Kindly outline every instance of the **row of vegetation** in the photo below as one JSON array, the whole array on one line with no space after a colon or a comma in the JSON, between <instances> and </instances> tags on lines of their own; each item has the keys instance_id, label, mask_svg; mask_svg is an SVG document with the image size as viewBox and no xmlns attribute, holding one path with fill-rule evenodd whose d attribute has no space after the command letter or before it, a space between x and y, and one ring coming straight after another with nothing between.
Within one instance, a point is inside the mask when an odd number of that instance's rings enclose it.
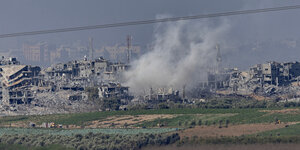
<instances>
[{"instance_id":1,"label":"row of vegetation","mask_svg":"<svg viewBox=\"0 0 300 150\"><path fill-rule=\"evenodd\" d=\"M72 136L53 135L45 134L39 134L17 135L4 135L0 137L1 144L8 144L13 145L17 144L27 146L42 147L51 145L55 144L64 146L68 148L72 148L81 150L85 150L89 149L94 150L118 150L139 149L146 146L150 145L155 146L165 145L174 143L180 139L179 135L175 133L173 134L148 134L126 135L121 135L113 134L113 135L98 133L97 135L91 132L85 135L79 134Z\"/></svg>"},{"instance_id":2,"label":"row of vegetation","mask_svg":"<svg viewBox=\"0 0 300 150\"><path fill-rule=\"evenodd\" d=\"M0 144L0 150L74 150L71 148L67 148L63 146L59 145L51 145L40 147L42 146L37 147L33 146L28 146L17 144Z\"/></svg>"},{"instance_id":3,"label":"row of vegetation","mask_svg":"<svg viewBox=\"0 0 300 150\"><path fill-rule=\"evenodd\" d=\"M263 108L283 108L300 107L300 102L280 102L276 100L257 100L250 98L240 98L231 97L229 98L218 98L208 99L204 101L197 101L196 99L194 103L176 103L172 101L159 103L157 104L152 104L154 109L169 109L188 108L192 108L213 109L232 109ZM136 104L138 105L133 105L128 107L129 110L131 110L148 109L149 104Z\"/></svg>"},{"instance_id":4,"label":"row of vegetation","mask_svg":"<svg viewBox=\"0 0 300 150\"><path fill-rule=\"evenodd\" d=\"M90 133L99 134L97 133L108 134L130 135L143 134L158 134L171 132L176 131L176 128L162 128L142 129L122 129L104 128L92 129L73 129L69 130L63 129L53 129L33 128L0 128L0 136L3 135L12 135L17 134L21 135L34 134L43 134L54 135L73 136L79 134L85 135Z\"/></svg>"},{"instance_id":5,"label":"row of vegetation","mask_svg":"<svg viewBox=\"0 0 300 150\"><path fill-rule=\"evenodd\" d=\"M300 136L276 136L260 137L246 136L226 137L204 137L206 138L200 137L195 136L190 138L189 137L185 137L181 140L176 143L178 147L179 146L187 145L204 144L258 144L277 143L300 143Z\"/></svg>"}]
</instances>

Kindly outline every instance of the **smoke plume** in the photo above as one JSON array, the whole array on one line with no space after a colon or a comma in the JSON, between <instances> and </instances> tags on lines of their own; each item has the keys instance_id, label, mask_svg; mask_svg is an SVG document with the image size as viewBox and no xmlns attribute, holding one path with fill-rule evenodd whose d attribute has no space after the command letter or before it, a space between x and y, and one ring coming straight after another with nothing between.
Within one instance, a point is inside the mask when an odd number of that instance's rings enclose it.
<instances>
[{"instance_id":1,"label":"smoke plume","mask_svg":"<svg viewBox=\"0 0 300 150\"><path fill-rule=\"evenodd\" d=\"M200 82L206 80L207 69L213 67L216 60L216 52L215 45L223 42L224 36L230 27L226 20L218 21L214 20L214 21L203 20L201 21L184 21L158 24L155 28L154 32L153 49L139 58L130 65L132 65L131 69L124 74L125 80L125 85L130 87L130 91L136 94L141 94L147 91L151 88L170 88L181 89L185 84L187 88L195 87Z\"/></svg>"}]
</instances>

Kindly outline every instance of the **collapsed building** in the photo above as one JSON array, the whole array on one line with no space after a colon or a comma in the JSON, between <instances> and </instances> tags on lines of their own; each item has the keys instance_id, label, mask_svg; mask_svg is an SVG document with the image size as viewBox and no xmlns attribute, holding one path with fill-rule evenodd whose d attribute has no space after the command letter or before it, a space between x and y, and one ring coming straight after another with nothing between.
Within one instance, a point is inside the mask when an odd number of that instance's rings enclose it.
<instances>
[{"instance_id":1,"label":"collapsed building","mask_svg":"<svg viewBox=\"0 0 300 150\"><path fill-rule=\"evenodd\" d=\"M172 88L158 88L156 89L150 88L148 94L145 94L142 99L146 102L152 104L160 103L165 102L171 101L176 102L182 102L182 98L180 97L184 97L183 95L181 96L179 94L179 90L176 90ZM184 94L184 91L183 92Z\"/></svg>"},{"instance_id":2,"label":"collapsed building","mask_svg":"<svg viewBox=\"0 0 300 150\"><path fill-rule=\"evenodd\" d=\"M128 102L131 98L128 91L129 87L125 87L118 84L119 74L120 74L129 68L127 64L110 62L101 57L94 60L87 60L87 59L71 61L70 62L57 64L42 70L39 66L21 65L19 61L15 58L5 58L0 59L0 99L1 103L0 107L0 111L5 114L16 114L20 113L25 114L39 114L74 112L83 111L100 110L92 101L89 101L87 87L94 87L99 88L99 96L110 98L111 97L119 98Z\"/></svg>"},{"instance_id":3,"label":"collapsed building","mask_svg":"<svg viewBox=\"0 0 300 150\"><path fill-rule=\"evenodd\" d=\"M128 96L128 87L123 87L119 84L117 84L121 73L127 70L130 67L126 64L122 63L116 63L110 62L102 57L92 60L88 60L85 56L83 60L77 60L71 61L67 63L62 63L54 65L44 70L45 77L45 81L46 80L55 84L55 90L63 90L82 91L83 94L85 87L98 87L100 92L99 97L114 97L123 98ZM76 95L72 95L68 98L73 100L78 99L82 99L78 94Z\"/></svg>"},{"instance_id":4,"label":"collapsed building","mask_svg":"<svg viewBox=\"0 0 300 150\"><path fill-rule=\"evenodd\" d=\"M250 68L250 73L251 79L257 79L262 84L270 84L279 86L283 85L287 85L294 81L296 81L298 76L300 76L300 63L298 62L279 63L277 62L272 61L265 64L259 64L254 66Z\"/></svg>"},{"instance_id":5,"label":"collapsed building","mask_svg":"<svg viewBox=\"0 0 300 150\"><path fill-rule=\"evenodd\" d=\"M216 48L217 52L215 63L215 66L209 69L207 75L207 81L201 82L199 85L198 89L206 90L209 89L209 91L214 92L225 94L235 94L248 95L255 94L267 96L270 96L278 94L288 93L287 91L291 90L296 93L297 88L290 88L292 87L299 86L300 72L300 63L296 61L294 62L279 62L271 61L266 63L253 65L249 70L243 71L238 70L238 68L234 68L230 69L226 68L222 68L222 60L219 47L217 44Z\"/></svg>"},{"instance_id":6,"label":"collapsed building","mask_svg":"<svg viewBox=\"0 0 300 150\"><path fill-rule=\"evenodd\" d=\"M77 60L73 61L63 64L57 64L53 66L48 68L45 70L46 78L49 80L78 80L87 81L88 79L97 78L102 80L100 81L113 81L117 80L120 73L125 71L130 67L126 64L122 63L113 63L108 61L101 57L97 59L93 60L89 60L88 61L86 57L82 60Z\"/></svg>"},{"instance_id":7,"label":"collapsed building","mask_svg":"<svg viewBox=\"0 0 300 150\"><path fill-rule=\"evenodd\" d=\"M34 97L33 93L31 89L32 85L36 85L40 82L38 76L41 69L40 67L34 67L27 65L19 65L19 63L15 63L17 59L11 59L12 63L5 63L5 65L1 65L0 68L1 84L2 90L1 94L2 99L2 103L7 104L30 104Z\"/></svg>"},{"instance_id":8,"label":"collapsed building","mask_svg":"<svg viewBox=\"0 0 300 150\"><path fill-rule=\"evenodd\" d=\"M98 86L99 96L101 98L115 98L124 99L128 99L129 95L129 91L128 93L129 87L120 86L122 85L118 83L109 83L107 84L102 84L99 88Z\"/></svg>"},{"instance_id":9,"label":"collapsed building","mask_svg":"<svg viewBox=\"0 0 300 150\"><path fill-rule=\"evenodd\" d=\"M244 95L257 94L261 95L270 96L283 93L279 91L286 91L285 89L291 86L299 86L300 70L300 62L285 62L281 63L273 61L262 64L257 64L253 66L247 71L239 71L237 68L233 69L225 69L226 71L218 73L210 74L208 76L208 80L206 88L208 88L214 91L226 91L230 94L231 93L235 93Z\"/></svg>"}]
</instances>

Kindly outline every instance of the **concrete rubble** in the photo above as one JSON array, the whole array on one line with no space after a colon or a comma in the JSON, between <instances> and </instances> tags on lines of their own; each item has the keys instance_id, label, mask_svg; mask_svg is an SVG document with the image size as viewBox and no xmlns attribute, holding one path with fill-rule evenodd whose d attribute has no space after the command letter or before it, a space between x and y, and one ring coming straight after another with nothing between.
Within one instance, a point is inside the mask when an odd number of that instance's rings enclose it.
<instances>
[{"instance_id":1,"label":"concrete rubble","mask_svg":"<svg viewBox=\"0 0 300 150\"><path fill-rule=\"evenodd\" d=\"M252 95L256 95L265 97L270 99L274 98L278 98L282 99L286 98L290 95L299 96L300 84L299 80L300 78L300 62L288 62L280 63L272 61L264 64L257 64L252 67L247 71L239 71L237 68L233 69L225 69L220 72L216 72L208 74L208 81L205 88L209 88L211 91L226 94Z\"/></svg>"},{"instance_id":2,"label":"concrete rubble","mask_svg":"<svg viewBox=\"0 0 300 150\"><path fill-rule=\"evenodd\" d=\"M111 97L117 97L123 99L130 100L130 97L128 93L128 87L121 86L118 81L120 74L128 69L128 65L121 63L112 63L100 57L100 58L93 60L88 60L86 59L73 61L63 64L57 64L45 69L41 69L39 66L22 65L14 58L3 58L0 61L0 77L1 82L0 91L0 97L1 101L0 110L0 115L37 114L67 113L93 111L99 110L100 107L88 98L88 93L84 90L88 87L98 87L99 91L99 97L101 98L110 96Z\"/></svg>"}]
</instances>

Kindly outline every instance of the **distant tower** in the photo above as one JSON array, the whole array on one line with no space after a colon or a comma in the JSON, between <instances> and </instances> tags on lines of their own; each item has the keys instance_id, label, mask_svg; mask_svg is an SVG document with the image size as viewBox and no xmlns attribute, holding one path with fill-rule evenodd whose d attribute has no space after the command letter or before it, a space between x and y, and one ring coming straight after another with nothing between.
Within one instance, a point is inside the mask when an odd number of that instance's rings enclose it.
<instances>
[{"instance_id":1,"label":"distant tower","mask_svg":"<svg viewBox=\"0 0 300 150\"><path fill-rule=\"evenodd\" d=\"M153 91L152 87L150 87L149 100L152 100Z\"/></svg>"},{"instance_id":2,"label":"distant tower","mask_svg":"<svg viewBox=\"0 0 300 150\"><path fill-rule=\"evenodd\" d=\"M221 55L220 48L219 44L216 45L217 54L216 59L217 63L217 67L216 72L220 73L219 72L221 67L222 59Z\"/></svg>"},{"instance_id":3,"label":"distant tower","mask_svg":"<svg viewBox=\"0 0 300 150\"><path fill-rule=\"evenodd\" d=\"M93 38L89 38L89 56L92 61L93 59L94 52L93 45Z\"/></svg>"},{"instance_id":4,"label":"distant tower","mask_svg":"<svg viewBox=\"0 0 300 150\"><path fill-rule=\"evenodd\" d=\"M132 36L128 35L127 36L127 63L129 64L130 63L131 51L130 52L131 48Z\"/></svg>"},{"instance_id":5,"label":"distant tower","mask_svg":"<svg viewBox=\"0 0 300 150\"><path fill-rule=\"evenodd\" d=\"M184 83L183 87L182 98L185 99L186 93L186 85Z\"/></svg>"}]
</instances>

